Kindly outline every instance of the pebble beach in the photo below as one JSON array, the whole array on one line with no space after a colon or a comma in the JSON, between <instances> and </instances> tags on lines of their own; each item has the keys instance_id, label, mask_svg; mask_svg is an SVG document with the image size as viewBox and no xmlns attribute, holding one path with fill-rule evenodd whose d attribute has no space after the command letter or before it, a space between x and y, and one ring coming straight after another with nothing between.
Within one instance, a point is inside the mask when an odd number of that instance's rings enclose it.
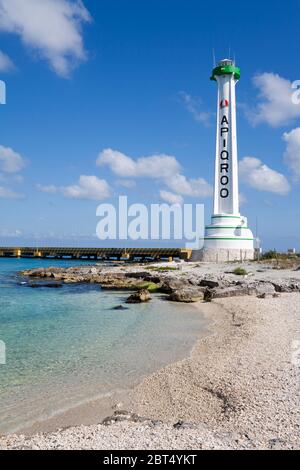
<instances>
[{"instance_id":1,"label":"pebble beach","mask_svg":"<svg viewBox=\"0 0 300 470\"><path fill-rule=\"evenodd\" d=\"M209 302L198 301L193 303L209 321L209 331L198 339L189 356L178 362L169 365L147 377L126 396L124 401L115 403L113 411L102 423L58 429L52 432L26 433L0 437L0 449L190 449L300 449L300 361L297 345L300 339L300 292L279 292L272 295L241 295L221 298L217 296ZM252 271L251 280L277 283L300 282L300 271L293 268L278 270L252 264L245 269ZM210 279L224 279L224 272L229 269L228 265L193 265L183 265L180 275L191 273L195 277L204 275ZM233 279L232 273L226 277Z\"/></svg>"}]
</instances>

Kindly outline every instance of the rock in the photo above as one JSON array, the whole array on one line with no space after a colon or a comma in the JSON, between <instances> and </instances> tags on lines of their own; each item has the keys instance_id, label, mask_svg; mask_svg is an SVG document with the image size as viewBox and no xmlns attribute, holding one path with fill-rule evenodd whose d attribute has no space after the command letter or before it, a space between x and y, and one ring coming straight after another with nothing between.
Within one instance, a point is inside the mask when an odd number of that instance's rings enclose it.
<instances>
[{"instance_id":1,"label":"rock","mask_svg":"<svg viewBox=\"0 0 300 470\"><path fill-rule=\"evenodd\" d=\"M200 301L204 299L204 291L198 288L193 287L189 287L187 288L183 288L176 290L169 295L168 300L174 301L177 302L190 303Z\"/></svg>"},{"instance_id":2,"label":"rock","mask_svg":"<svg viewBox=\"0 0 300 470\"><path fill-rule=\"evenodd\" d=\"M253 295L259 296L259 298L264 298L267 296L271 296L275 293L275 289L272 283L268 282L260 281L261 282L243 283L239 283L235 285L224 288L216 288L208 290L205 294L204 300L209 301L215 298L223 298L240 296Z\"/></svg>"},{"instance_id":3,"label":"rock","mask_svg":"<svg viewBox=\"0 0 300 470\"><path fill-rule=\"evenodd\" d=\"M112 310L128 310L128 308L122 305L120 305L113 307Z\"/></svg>"},{"instance_id":4,"label":"rock","mask_svg":"<svg viewBox=\"0 0 300 470\"><path fill-rule=\"evenodd\" d=\"M128 280L124 279L122 280L114 279L107 281L103 282L103 280L100 284L102 289L111 290L136 290L143 287L144 283L144 281L137 282L136 280L132 280L128 279Z\"/></svg>"},{"instance_id":5,"label":"rock","mask_svg":"<svg viewBox=\"0 0 300 470\"><path fill-rule=\"evenodd\" d=\"M180 420L174 424L173 427L175 429L197 429L198 427L198 425L194 423L185 422L181 420Z\"/></svg>"},{"instance_id":6,"label":"rock","mask_svg":"<svg viewBox=\"0 0 300 470\"><path fill-rule=\"evenodd\" d=\"M273 450L279 450L286 449L286 441L282 440L284 439L274 438L269 440L269 448Z\"/></svg>"},{"instance_id":7,"label":"rock","mask_svg":"<svg viewBox=\"0 0 300 470\"><path fill-rule=\"evenodd\" d=\"M300 282L297 280L295 280L291 279L290 281L282 280L283 281L272 282L272 284L274 287L276 292L278 292L282 293L287 292L300 291Z\"/></svg>"},{"instance_id":8,"label":"rock","mask_svg":"<svg viewBox=\"0 0 300 470\"><path fill-rule=\"evenodd\" d=\"M257 296L264 296L260 298L264 298L268 296L272 296L275 292L275 289L273 284L269 282L259 282L259 283L255 285Z\"/></svg>"},{"instance_id":9,"label":"rock","mask_svg":"<svg viewBox=\"0 0 300 470\"><path fill-rule=\"evenodd\" d=\"M163 278L161 287L160 288L160 292L164 293L171 294L171 293L186 287L190 287L190 284L188 280L189 279L172 277L167 278Z\"/></svg>"},{"instance_id":10,"label":"rock","mask_svg":"<svg viewBox=\"0 0 300 470\"><path fill-rule=\"evenodd\" d=\"M99 268L93 267L91 269L90 267L89 273L93 275L95 275L99 274L100 270Z\"/></svg>"},{"instance_id":11,"label":"rock","mask_svg":"<svg viewBox=\"0 0 300 470\"><path fill-rule=\"evenodd\" d=\"M148 272L143 271L145 272L133 272L125 273L126 278L140 279L144 279L144 278L149 276L151 274Z\"/></svg>"},{"instance_id":12,"label":"rock","mask_svg":"<svg viewBox=\"0 0 300 470\"><path fill-rule=\"evenodd\" d=\"M219 282L212 280L206 279L202 279L199 284L199 286L204 287L214 288L219 287Z\"/></svg>"},{"instance_id":13,"label":"rock","mask_svg":"<svg viewBox=\"0 0 300 470\"><path fill-rule=\"evenodd\" d=\"M63 273L54 273L56 272L52 273L50 274L52 275L48 276L56 280L60 280L64 279L64 277Z\"/></svg>"},{"instance_id":14,"label":"rock","mask_svg":"<svg viewBox=\"0 0 300 470\"><path fill-rule=\"evenodd\" d=\"M126 301L126 303L138 303L147 302L152 299L151 298L151 297L148 290L144 289L141 289L141 290L135 293L128 297L128 298Z\"/></svg>"},{"instance_id":15,"label":"rock","mask_svg":"<svg viewBox=\"0 0 300 470\"><path fill-rule=\"evenodd\" d=\"M62 279L65 284L71 284L82 283L86 282L86 281L84 277L79 277L70 276L66 277L63 277Z\"/></svg>"},{"instance_id":16,"label":"rock","mask_svg":"<svg viewBox=\"0 0 300 470\"><path fill-rule=\"evenodd\" d=\"M26 285L31 288L62 288L62 284L60 283L30 283Z\"/></svg>"},{"instance_id":17,"label":"rock","mask_svg":"<svg viewBox=\"0 0 300 470\"><path fill-rule=\"evenodd\" d=\"M40 268L38 269L27 270L22 272L21 273L21 274L26 276L33 277L44 277L45 273L45 272L44 268Z\"/></svg>"},{"instance_id":18,"label":"rock","mask_svg":"<svg viewBox=\"0 0 300 470\"><path fill-rule=\"evenodd\" d=\"M264 293L260 294L258 294L257 297L258 298L262 299L266 298L266 294Z\"/></svg>"},{"instance_id":19,"label":"rock","mask_svg":"<svg viewBox=\"0 0 300 470\"><path fill-rule=\"evenodd\" d=\"M107 417L103 420L101 424L107 426L120 422L124 422L125 421L129 422L142 423L148 421L150 422L148 418L142 417L136 414L137 413L128 412L124 410L116 410L112 416Z\"/></svg>"},{"instance_id":20,"label":"rock","mask_svg":"<svg viewBox=\"0 0 300 470\"><path fill-rule=\"evenodd\" d=\"M249 295L249 292L251 292L247 286L231 286L233 287L223 288L216 288L209 290L205 293L204 299L205 301L209 301L212 299L217 298L221 298L232 297ZM255 289L253 293L253 294L256 293Z\"/></svg>"},{"instance_id":21,"label":"rock","mask_svg":"<svg viewBox=\"0 0 300 470\"><path fill-rule=\"evenodd\" d=\"M146 282L151 282L157 284L161 284L162 279L159 276L155 275L151 275L147 274L149 275L145 276L143 280Z\"/></svg>"}]
</instances>

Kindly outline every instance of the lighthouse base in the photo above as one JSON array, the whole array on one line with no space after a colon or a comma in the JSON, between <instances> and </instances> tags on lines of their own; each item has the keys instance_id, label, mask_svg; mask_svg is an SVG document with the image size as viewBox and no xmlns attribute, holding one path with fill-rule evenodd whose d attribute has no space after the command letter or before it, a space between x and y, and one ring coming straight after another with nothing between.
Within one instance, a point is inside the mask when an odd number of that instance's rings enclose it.
<instances>
[{"instance_id":1,"label":"lighthouse base","mask_svg":"<svg viewBox=\"0 0 300 470\"><path fill-rule=\"evenodd\" d=\"M241 215L233 214L213 214L211 224L205 227L204 245L202 249L193 253L192 259L207 262L245 261L254 259L254 240L253 235L247 224L247 219Z\"/></svg>"},{"instance_id":2,"label":"lighthouse base","mask_svg":"<svg viewBox=\"0 0 300 470\"><path fill-rule=\"evenodd\" d=\"M241 262L254 259L254 250L234 249L202 249L197 252L193 253L192 261L212 262L216 263L220 262L224 262L237 261Z\"/></svg>"}]
</instances>

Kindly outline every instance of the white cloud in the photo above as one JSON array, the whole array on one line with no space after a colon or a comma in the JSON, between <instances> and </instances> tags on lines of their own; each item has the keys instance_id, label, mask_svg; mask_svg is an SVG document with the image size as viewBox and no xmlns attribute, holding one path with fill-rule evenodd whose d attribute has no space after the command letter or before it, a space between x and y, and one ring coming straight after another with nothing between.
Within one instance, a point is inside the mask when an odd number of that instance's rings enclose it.
<instances>
[{"instance_id":1,"label":"white cloud","mask_svg":"<svg viewBox=\"0 0 300 470\"><path fill-rule=\"evenodd\" d=\"M292 171L296 181L300 180L300 128L296 128L291 131L287 133L287 132L283 134L283 138L286 143L286 150L284 154L284 161Z\"/></svg>"},{"instance_id":2,"label":"white cloud","mask_svg":"<svg viewBox=\"0 0 300 470\"><path fill-rule=\"evenodd\" d=\"M79 62L86 59L86 53L84 48L81 30L82 23L91 21L91 16L81 0L72 1L68 0L0 0L0 30L16 34L20 37L23 43L39 53L44 58L48 61L57 74L63 77L67 77L74 66Z\"/></svg>"},{"instance_id":3,"label":"white cloud","mask_svg":"<svg viewBox=\"0 0 300 470\"><path fill-rule=\"evenodd\" d=\"M110 189L108 184L105 180L97 178L96 176L91 176L81 175L79 179L79 183L75 185L65 187L61 190L65 196L72 198L80 199L84 199L101 200L109 197L110 193Z\"/></svg>"},{"instance_id":4,"label":"white cloud","mask_svg":"<svg viewBox=\"0 0 300 470\"><path fill-rule=\"evenodd\" d=\"M300 105L293 102L292 97L296 90L292 88L292 82L274 73L261 73L263 74L256 75L253 80L255 86L259 91L258 102L255 108L246 111L247 116L252 124L266 123L273 127L275 127L287 124L295 119L300 117Z\"/></svg>"},{"instance_id":5,"label":"white cloud","mask_svg":"<svg viewBox=\"0 0 300 470\"><path fill-rule=\"evenodd\" d=\"M182 205L183 203L183 197L177 194L172 193L161 189L160 194L161 199L165 201L170 204L178 204Z\"/></svg>"},{"instance_id":6,"label":"white cloud","mask_svg":"<svg viewBox=\"0 0 300 470\"><path fill-rule=\"evenodd\" d=\"M126 179L116 180L116 185L119 186L126 187L124 188L130 189L134 187L135 187L136 184L134 180Z\"/></svg>"},{"instance_id":7,"label":"white cloud","mask_svg":"<svg viewBox=\"0 0 300 470\"><path fill-rule=\"evenodd\" d=\"M270 168L266 165L261 162L258 158L252 157L244 157L239 164L239 173L241 180L253 188L262 191L266 191L276 193L281 195L285 195L289 192L290 188L289 183L284 175Z\"/></svg>"},{"instance_id":8,"label":"white cloud","mask_svg":"<svg viewBox=\"0 0 300 470\"><path fill-rule=\"evenodd\" d=\"M140 178L145 177L156 180L162 181L172 192L183 196L198 197L206 197L212 195L212 188L203 178L193 179L187 179L181 172L181 166L174 156L162 154L145 157L141 157L135 160L121 152L110 149L105 149L98 155L97 164L103 166L108 166L115 175L119 176L133 178Z\"/></svg>"},{"instance_id":9,"label":"white cloud","mask_svg":"<svg viewBox=\"0 0 300 470\"><path fill-rule=\"evenodd\" d=\"M168 176L170 177L164 181L167 187L173 191L184 196L195 197L208 197L212 195L212 188L210 184L206 180L202 178L194 179L187 179L184 175L180 174L176 174Z\"/></svg>"},{"instance_id":10,"label":"white cloud","mask_svg":"<svg viewBox=\"0 0 300 470\"><path fill-rule=\"evenodd\" d=\"M0 198L9 199L21 199L25 196L24 195L13 191L7 188L0 186Z\"/></svg>"},{"instance_id":11,"label":"white cloud","mask_svg":"<svg viewBox=\"0 0 300 470\"><path fill-rule=\"evenodd\" d=\"M0 171L4 172L5 173L16 173L20 171L25 167L26 163L25 159L19 154L12 149L7 147L1 146L0 144Z\"/></svg>"},{"instance_id":12,"label":"white cloud","mask_svg":"<svg viewBox=\"0 0 300 470\"><path fill-rule=\"evenodd\" d=\"M138 177L148 177L152 178L156 176L162 178L167 177L171 174L179 171L180 166L175 157L163 154L155 155L148 157L142 157L135 160L118 151L113 150L109 148L102 151L97 158L97 166L105 165L109 167L113 173L124 178L129 177L129 178Z\"/></svg>"},{"instance_id":13,"label":"white cloud","mask_svg":"<svg viewBox=\"0 0 300 470\"><path fill-rule=\"evenodd\" d=\"M200 110L201 102L199 99L195 99L189 94L185 92L180 92L179 95L181 101L189 113L191 113L195 120L200 123L205 125L206 126L210 124L211 117L213 116L213 113Z\"/></svg>"},{"instance_id":14,"label":"white cloud","mask_svg":"<svg viewBox=\"0 0 300 470\"><path fill-rule=\"evenodd\" d=\"M64 195L66 197L75 199L102 200L108 198L110 195L110 188L108 184L105 180L100 179L95 176L91 176L81 175L78 183L74 185L58 187L53 185L45 186L38 184L37 189L42 192L50 194L55 194L59 193Z\"/></svg>"},{"instance_id":15,"label":"white cloud","mask_svg":"<svg viewBox=\"0 0 300 470\"><path fill-rule=\"evenodd\" d=\"M55 194L59 192L59 188L53 185L43 186L45 185L37 184L37 186L36 186L39 191L42 192L50 194Z\"/></svg>"},{"instance_id":16,"label":"white cloud","mask_svg":"<svg viewBox=\"0 0 300 470\"><path fill-rule=\"evenodd\" d=\"M7 72L13 70L15 67L11 59L4 53L0 50L0 72Z\"/></svg>"}]
</instances>

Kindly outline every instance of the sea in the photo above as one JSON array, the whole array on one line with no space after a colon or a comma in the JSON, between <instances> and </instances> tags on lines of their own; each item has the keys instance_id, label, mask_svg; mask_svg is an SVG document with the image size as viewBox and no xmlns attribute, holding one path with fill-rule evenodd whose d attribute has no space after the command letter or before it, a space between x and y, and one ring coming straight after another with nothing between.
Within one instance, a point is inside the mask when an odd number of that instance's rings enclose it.
<instances>
[{"instance_id":1,"label":"sea","mask_svg":"<svg viewBox=\"0 0 300 470\"><path fill-rule=\"evenodd\" d=\"M158 294L152 295L152 301L142 304L128 304L126 310L115 310L114 307L124 303L129 293L101 290L100 285L65 285L60 289L46 288L30 288L19 271L41 267L78 265L82 262L68 260L10 259L1 258L0 264L0 357L5 364L0 364L0 434L16 432L80 404L118 392L130 389L148 375L166 365L187 356L199 335L206 329L206 321L196 306L167 302Z\"/></svg>"}]
</instances>

